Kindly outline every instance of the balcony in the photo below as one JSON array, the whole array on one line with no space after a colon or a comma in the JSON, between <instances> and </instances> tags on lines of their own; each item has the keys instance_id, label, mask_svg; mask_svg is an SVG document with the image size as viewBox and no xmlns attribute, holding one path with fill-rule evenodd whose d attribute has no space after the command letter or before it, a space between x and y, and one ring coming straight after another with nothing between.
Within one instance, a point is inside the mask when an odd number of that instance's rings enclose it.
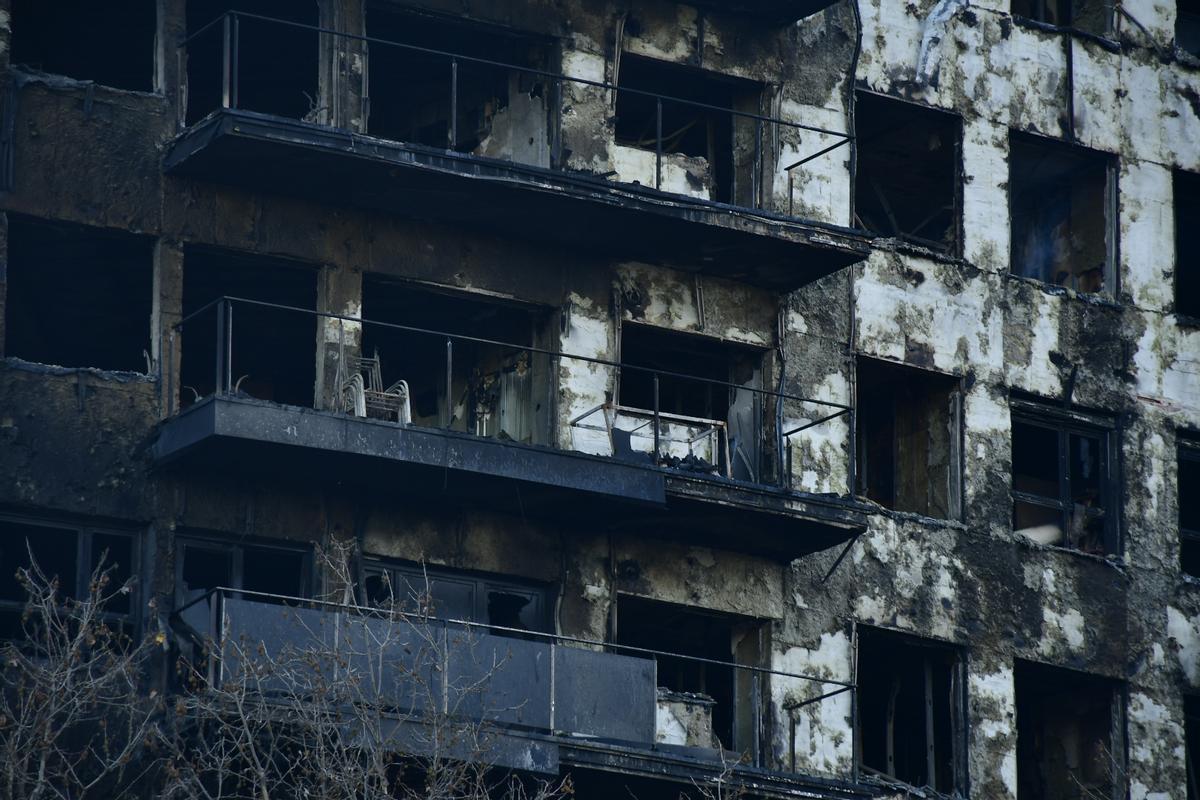
<instances>
[{"instance_id":1,"label":"balcony","mask_svg":"<svg viewBox=\"0 0 1200 800\"><path fill-rule=\"evenodd\" d=\"M674 693L660 687L659 663L705 662L700 666L725 670L749 730L775 729L796 748L798 708L856 692L855 685L738 663L723 663L649 649L405 613L396 602L384 608L329 603L218 587L182 606L171 618L177 641L196 672L189 689L235 699L244 713L256 714L259 706L276 709L277 719L306 719L299 708L324 703L326 713L311 716L415 758L477 760L500 767L545 776L620 768L624 773L689 786L718 778L762 797L867 798L874 792L847 781L809 776L792 759L783 764L758 737L726 747L712 732L712 699ZM785 707L771 698L794 695L811 698ZM847 737L852 736L852 716L847 719Z\"/></svg>"},{"instance_id":2,"label":"balcony","mask_svg":"<svg viewBox=\"0 0 1200 800\"><path fill-rule=\"evenodd\" d=\"M548 71L550 45L504 49L481 38L472 55L372 37L355 36L300 23L232 12L194 32L180 48L188 68L188 125L169 146L163 168L171 174L391 213L502 235L585 249L614 258L658 263L780 290L792 290L865 258L869 250L863 232L794 217L793 177L804 165L847 144L849 135L743 110L759 107L766 85L628 56L621 86ZM358 94L363 113L327 109L345 103L317 100L319 71L341 75L325 93ZM364 76L351 87L343 66L369 49ZM502 60L531 50L544 54L517 64ZM461 39L439 30L429 33L455 45ZM291 83L280 74L308 75ZM275 58L264 66L264 51Z\"/></svg>"},{"instance_id":3,"label":"balcony","mask_svg":"<svg viewBox=\"0 0 1200 800\"><path fill-rule=\"evenodd\" d=\"M848 407L762 389L752 381L739 383L559 352L520 341L509 342L457 332L322 313L266 302L224 297L194 311L179 324L186 407L170 408L152 449L160 468L235 471L309 483L350 482L433 502L453 501L529 516L606 520L633 532L789 560L845 542L865 529L869 507L852 499L797 491L790 487L792 452L802 438L851 413ZM666 411L667 401L710 397L689 415ZM317 329L321 331L324 365L313 382ZM801 422L780 429L755 421L771 418L778 405L781 419ZM613 387L623 380L625 404L612 401ZM559 385L572 387L570 406L560 403Z\"/></svg>"}]
</instances>

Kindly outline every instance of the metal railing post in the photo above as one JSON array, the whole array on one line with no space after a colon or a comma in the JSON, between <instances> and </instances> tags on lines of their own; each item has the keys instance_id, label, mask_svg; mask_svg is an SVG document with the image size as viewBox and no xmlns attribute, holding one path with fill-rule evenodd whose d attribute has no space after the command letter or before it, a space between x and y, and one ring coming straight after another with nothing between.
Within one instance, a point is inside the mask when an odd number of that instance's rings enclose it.
<instances>
[{"instance_id":1,"label":"metal railing post","mask_svg":"<svg viewBox=\"0 0 1200 800\"><path fill-rule=\"evenodd\" d=\"M663 152L662 129L662 97L656 97L656 167L655 188L660 190L662 178L662 158Z\"/></svg>"},{"instance_id":2,"label":"metal railing post","mask_svg":"<svg viewBox=\"0 0 1200 800\"><path fill-rule=\"evenodd\" d=\"M226 14L222 20L223 38L222 67L222 108L231 108L232 54L231 40L232 36L232 30L231 15Z\"/></svg>"},{"instance_id":3,"label":"metal railing post","mask_svg":"<svg viewBox=\"0 0 1200 800\"><path fill-rule=\"evenodd\" d=\"M446 367L445 390L446 405L445 410L445 427L450 428L452 424L453 414L452 382L453 354L453 343L451 338L446 337Z\"/></svg>"},{"instance_id":4,"label":"metal railing post","mask_svg":"<svg viewBox=\"0 0 1200 800\"><path fill-rule=\"evenodd\" d=\"M240 21L237 13L232 13L232 45L230 59L230 97L228 107L237 109L239 102L240 66Z\"/></svg>"},{"instance_id":5,"label":"metal railing post","mask_svg":"<svg viewBox=\"0 0 1200 800\"><path fill-rule=\"evenodd\" d=\"M231 301L227 299L224 301L225 311L225 383L225 392L231 391L233 386L232 375L232 348L233 326L233 309Z\"/></svg>"},{"instance_id":6,"label":"metal railing post","mask_svg":"<svg viewBox=\"0 0 1200 800\"><path fill-rule=\"evenodd\" d=\"M763 165L764 161L762 149L763 145L763 119L755 119L755 147L754 164L753 187L752 191L753 199L756 208L761 208L763 204Z\"/></svg>"},{"instance_id":7,"label":"metal railing post","mask_svg":"<svg viewBox=\"0 0 1200 800\"><path fill-rule=\"evenodd\" d=\"M174 353L176 337L176 330L172 327L167 338L167 351L165 355L166 367L166 372L162 379L162 388L167 392L167 417L172 416L174 412L174 390L175 386L174 365Z\"/></svg>"},{"instance_id":8,"label":"metal railing post","mask_svg":"<svg viewBox=\"0 0 1200 800\"><path fill-rule=\"evenodd\" d=\"M224 341L225 323L225 305L222 301L216 305L216 332L215 345L216 359L214 381L214 395L222 394L222 383L226 370L225 362L226 350Z\"/></svg>"},{"instance_id":9,"label":"metal railing post","mask_svg":"<svg viewBox=\"0 0 1200 800\"><path fill-rule=\"evenodd\" d=\"M449 149L455 149L458 141L457 97L458 83L458 60L452 57L451 62L450 120L449 131Z\"/></svg>"},{"instance_id":10,"label":"metal railing post","mask_svg":"<svg viewBox=\"0 0 1200 800\"><path fill-rule=\"evenodd\" d=\"M653 376L653 407L654 429L653 434L655 463L657 464L660 460L660 388L659 376L657 372Z\"/></svg>"},{"instance_id":11,"label":"metal railing post","mask_svg":"<svg viewBox=\"0 0 1200 800\"><path fill-rule=\"evenodd\" d=\"M562 158L562 78L555 78L554 109L554 128L552 132L553 138L551 148L551 166L558 169L563 169Z\"/></svg>"}]
</instances>

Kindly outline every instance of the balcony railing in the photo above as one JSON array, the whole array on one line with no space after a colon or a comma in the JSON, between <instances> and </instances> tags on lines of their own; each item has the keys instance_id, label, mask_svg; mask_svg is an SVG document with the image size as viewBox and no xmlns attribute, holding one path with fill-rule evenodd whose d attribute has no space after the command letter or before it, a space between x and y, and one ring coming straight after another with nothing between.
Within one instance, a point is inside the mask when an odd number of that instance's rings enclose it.
<instances>
[{"instance_id":1,"label":"balcony railing","mask_svg":"<svg viewBox=\"0 0 1200 800\"><path fill-rule=\"evenodd\" d=\"M228 12L191 33L179 46L180 62L188 64L188 120L199 121L208 113L224 109L259 112L334 128L347 125L319 100L316 73L305 90L291 93L308 96L307 102L283 101L270 91L279 76L309 69L335 76L332 84L344 90L351 79L344 62L368 46L421 58L427 68L444 71L443 92L435 126L431 109L390 108L383 90L363 102L364 116L410 117L403 126L408 134L386 131L376 134L368 123L367 133L442 150L590 176L580 164L573 165L564 148L564 133L572 134L567 108L591 102L615 109L621 98L636 98L643 108L653 107L653 124L632 144L609 141L610 147L626 146L626 175L619 169L591 177L644 186L785 218L793 217L796 170L852 141L847 133L766 115L516 64L241 12ZM466 131L462 81L466 72L506 75L537 87L527 94L538 97L543 120L528 119L531 113L515 114L512 123L533 134L515 153L497 153L481 146ZM749 157L735 157L732 146L714 157L724 160L735 184L720 190L695 185L715 180L716 165L707 161L714 151L688 159L676 146L684 133L663 127L676 111L718 120ZM263 51L272 53L271 77L248 73L243 64L252 53L261 61ZM310 63L310 54L292 66L281 61L293 52L319 53L323 63ZM413 80L411 74L381 76L380 84ZM786 197L775 191L776 175L786 175ZM279 47L288 37L305 40L297 49ZM362 86L370 79L370 59L360 59L365 65ZM782 153L795 154L789 162L774 163ZM697 175L697 162L703 162L703 175ZM592 128L579 134L596 135Z\"/></svg>"},{"instance_id":2,"label":"balcony railing","mask_svg":"<svg viewBox=\"0 0 1200 800\"><path fill-rule=\"evenodd\" d=\"M431 739L495 740L504 735L551 737L552 746L588 743L647 753L655 752L779 773L803 774L796 757L802 709L848 693L852 711L856 689L853 683L696 656L411 613L394 604L384 609L223 588L209 590L178 609L171 618L200 686L236 697L239 703L269 702L277 704L325 702L352 707L361 727L380 724L376 717L416 726L478 726L469 737L431 736L411 731L391 737L398 747L421 751ZM712 700L660 689L657 665L662 660L723 669L729 679L738 727L750 732L747 741L721 741L716 735L703 738L705 727L696 714L711 718ZM759 736L770 729L791 753L781 758ZM680 713L690 720L688 739L668 721ZM502 759L503 748L487 746L473 757ZM523 756L517 761L525 768L538 763ZM854 714L847 713L847 724L853 737ZM795 698L777 706L770 698Z\"/></svg>"},{"instance_id":3,"label":"balcony railing","mask_svg":"<svg viewBox=\"0 0 1200 800\"><path fill-rule=\"evenodd\" d=\"M481 337L226 296L195 309L172 328L165 346L167 375L175 376L175 352L182 352L182 401L189 405L209 396L254 399L376 421L407 429L445 431L520 445L612 458L622 463L730 484L793 490L794 454L808 436L810 448L842 447L843 436L825 430L838 419L854 415L850 406L737 383ZM668 412L660 406L661 389L669 384L677 397L692 393L728 398L728 408L711 418ZM644 404L619 401L621 380L636 376L645 390ZM362 340L372 337L386 345L360 358ZM853 441L847 450L846 487L853 469ZM174 393L170 393L167 417L177 414Z\"/></svg>"}]
</instances>

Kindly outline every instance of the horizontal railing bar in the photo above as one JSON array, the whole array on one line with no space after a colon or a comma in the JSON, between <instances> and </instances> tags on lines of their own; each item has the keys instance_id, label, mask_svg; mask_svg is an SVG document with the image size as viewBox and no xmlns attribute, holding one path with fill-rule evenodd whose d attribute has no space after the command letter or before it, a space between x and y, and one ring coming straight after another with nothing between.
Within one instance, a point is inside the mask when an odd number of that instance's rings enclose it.
<instances>
[{"instance_id":1,"label":"horizontal railing bar","mask_svg":"<svg viewBox=\"0 0 1200 800\"><path fill-rule=\"evenodd\" d=\"M849 406L833 402L790 395L767 389L756 388L730 382L622 363L596 357L564 353L530 345L525 345L393 323L368 320L350 316L233 296L223 296L216 301L229 301L286 311L304 313L323 318L336 319L360 325L372 325L461 341L506 347L525 352L638 372L701 382L717 386L722 386L780 399L814 404L839 409L844 412L852 410ZM180 330L184 320L174 325L176 330Z\"/></svg>"},{"instance_id":2,"label":"horizontal railing bar","mask_svg":"<svg viewBox=\"0 0 1200 800\"><path fill-rule=\"evenodd\" d=\"M298 597L222 586L214 587L173 612L173 616L177 616L191 606L216 594L248 595L303 605L318 605L349 610L368 615L377 615L381 612L422 621L458 625L469 628L502 631L521 635L640 653L650 655L671 657L718 666L722 666L843 687L842 691L856 688L856 684L808 675L786 672L779 670L663 651L554 633L548 633L466 620L442 618L349 603Z\"/></svg>"},{"instance_id":3,"label":"horizontal railing bar","mask_svg":"<svg viewBox=\"0 0 1200 800\"><path fill-rule=\"evenodd\" d=\"M612 91L625 92L653 98L658 98L694 107L717 111L749 119L753 119L811 132L841 137L848 141L855 138L849 134L748 112L741 111L636 89L627 88L606 82L570 76L565 74L507 63L362 35L343 32L328 28L239 11L231 11L221 15L246 18L298 28L314 32L363 42L395 47L442 57L503 68Z\"/></svg>"}]
</instances>

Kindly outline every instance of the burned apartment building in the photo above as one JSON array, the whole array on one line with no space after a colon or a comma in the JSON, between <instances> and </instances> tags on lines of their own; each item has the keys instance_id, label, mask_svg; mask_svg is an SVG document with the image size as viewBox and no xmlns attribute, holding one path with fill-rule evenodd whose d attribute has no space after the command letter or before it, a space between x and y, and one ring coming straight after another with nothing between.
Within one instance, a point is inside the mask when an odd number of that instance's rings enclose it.
<instances>
[{"instance_id":1,"label":"burned apartment building","mask_svg":"<svg viewBox=\"0 0 1200 800\"><path fill-rule=\"evenodd\" d=\"M227 678L246 665L221 656L222 637L247 636L269 651L303 626L366 609L415 586L438 619L474 624L499 669L485 694L497 768L571 781L577 798L724 797L1200 798L1200 8L1194 0L689 0L122 0L0 0L0 243L0 612L6 637L18 635L22 595L12 573L34 556L65 594L82 592L100 554L136 587L111 609L132 631L164 639L156 685L169 694L206 691L171 681L173 659L206 659ZM351 554L337 576L320 556L338 547Z\"/></svg>"}]
</instances>

